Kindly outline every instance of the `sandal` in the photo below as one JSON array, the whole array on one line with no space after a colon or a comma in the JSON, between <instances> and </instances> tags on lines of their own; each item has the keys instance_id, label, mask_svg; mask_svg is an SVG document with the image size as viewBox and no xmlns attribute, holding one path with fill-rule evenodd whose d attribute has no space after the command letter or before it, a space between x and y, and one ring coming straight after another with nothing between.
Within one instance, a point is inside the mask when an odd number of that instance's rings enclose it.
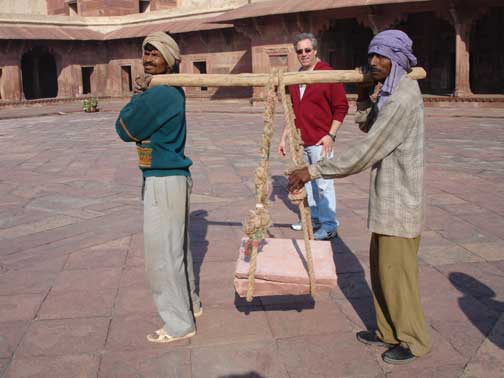
<instances>
[{"instance_id":1,"label":"sandal","mask_svg":"<svg viewBox=\"0 0 504 378\"><path fill-rule=\"evenodd\" d=\"M157 330L152 334L148 334L146 337L149 342L158 343L168 343L192 337L196 334L195 330L183 336L172 336L168 335L164 329L165 328L160 328L162 329Z\"/></svg>"}]
</instances>

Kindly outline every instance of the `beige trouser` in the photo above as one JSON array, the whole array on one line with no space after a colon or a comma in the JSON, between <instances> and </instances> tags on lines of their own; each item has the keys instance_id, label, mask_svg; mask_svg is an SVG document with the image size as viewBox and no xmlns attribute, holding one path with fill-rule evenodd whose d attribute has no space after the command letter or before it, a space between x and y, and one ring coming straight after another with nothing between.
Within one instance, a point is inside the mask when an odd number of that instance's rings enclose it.
<instances>
[{"instance_id":1,"label":"beige trouser","mask_svg":"<svg viewBox=\"0 0 504 378\"><path fill-rule=\"evenodd\" d=\"M420 236L413 238L407 238L383 235L373 233L371 238L370 255L371 278L374 304L377 320L377 336L386 343L407 345L415 356L422 356L429 352L431 345L431 338L425 320L421 304L418 285L418 274L417 255L420 243Z\"/></svg>"},{"instance_id":2,"label":"beige trouser","mask_svg":"<svg viewBox=\"0 0 504 378\"><path fill-rule=\"evenodd\" d=\"M191 178L183 176L168 176L166 177L147 177L145 182L144 205L144 235L145 269L153 296L160 315L165 323L164 328L167 333L172 336L182 336L194 330L195 326L192 310L199 311L200 305L200 299L196 293L192 257L188 249L188 234L189 196L192 184Z\"/></svg>"}]
</instances>

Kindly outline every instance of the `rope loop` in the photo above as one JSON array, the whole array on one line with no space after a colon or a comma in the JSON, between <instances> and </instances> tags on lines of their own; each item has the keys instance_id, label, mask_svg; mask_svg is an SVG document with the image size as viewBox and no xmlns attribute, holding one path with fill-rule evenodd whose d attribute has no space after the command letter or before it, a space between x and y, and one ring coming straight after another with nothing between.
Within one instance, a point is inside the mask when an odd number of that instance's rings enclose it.
<instances>
[{"instance_id":1,"label":"rope loop","mask_svg":"<svg viewBox=\"0 0 504 378\"><path fill-rule=\"evenodd\" d=\"M256 263L260 241L264 240L272 223L271 217L267 209L268 185L268 174L271 143L273 135L274 113L276 99L275 84L277 76L277 72L275 71L270 74L266 88L267 92L267 101L264 114L264 125L260 151L261 160L255 174L256 203L255 210L250 211L249 218L244 224L244 231L249 239L245 246L245 252L246 256L250 257L248 279L248 287L246 300L250 303L253 299L253 295L255 286L255 279Z\"/></svg>"},{"instance_id":2,"label":"rope loop","mask_svg":"<svg viewBox=\"0 0 504 378\"><path fill-rule=\"evenodd\" d=\"M286 94L283 75L282 71L274 70L270 75L266 88L267 94L267 100L264 115L264 127L260 150L261 159L255 175L256 201L255 209L250 211L249 217L244 224L244 232L249 238L245 246L245 255L250 258L249 262L248 285L246 301L252 302L255 285L255 275L257 263L257 256L260 246L260 242L264 240L272 223L270 215L267 209L268 181L268 171L274 120L274 112L277 94L282 104L286 123L290 156L293 165L297 167L305 166L303 155L303 144L300 133L294 126L294 116L290 99ZM302 222L311 295L315 298L315 277L311 252L310 239L313 239L313 231L309 206L307 206L306 191L304 188L297 193L289 193L289 198L293 204L299 207ZM275 86L278 82L277 92L275 92Z\"/></svg>"}]
</instances>

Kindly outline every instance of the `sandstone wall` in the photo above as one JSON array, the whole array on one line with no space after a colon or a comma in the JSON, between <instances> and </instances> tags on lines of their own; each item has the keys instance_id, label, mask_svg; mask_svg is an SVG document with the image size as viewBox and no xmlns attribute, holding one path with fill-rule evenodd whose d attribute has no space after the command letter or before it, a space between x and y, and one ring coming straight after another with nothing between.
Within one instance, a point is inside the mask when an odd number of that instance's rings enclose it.
<instances>
[{"instance_id":1,"label":"sandstone wall","mask_svg":"<svg viewBox=\"0 0 504 378\"><path fill-rule=\"evenodd\" d=\"M118 16L139 13L139 0L78 0L78 12L80 16Z\"/></svg>"},{"instance_id":2,"label":"sandstone wall","mask_svg":"<svg viewBox=\"0 0 504 378\"><path fill-rule=\"evenodd\" d=\"M47 14L52 15L68 15L69 13L69 9L68 4L64 1L66 0L47 0Z\"/></svg>"},{"instance_id":3,"label":"sandstone wall","mask_svg":"<svg viewBox=\"0 0 504 378\"><path fill-rule=\"evenodd\" d=\"M220 8L232 6L236 7L239 6L246 5L248 2L248 0L178 0L178 6L181 8L189 9L191 8L196 10L200 9L203 10Z\"/></svg>"},{"instance_id":4,"label":"sandstone wall","mask_svg":"<svg viewBox=\"0 0 504 378\"><path fill-rule=\"evenodd\" d=\"M229 74L248 73L252 72L252 57L250 47L250 40L231 29L215 30L202 33L198 32L189 33L177 37L182 53L182 61L180 69L181 73L200 73L202 67L206 67L206 73L213 74ZM252 94L252 88L186 88L186 94L191 97L218 98L244 97L249 98Z\"/></svg>"},{"instance_id":5,"label":"sandstone wall","mask_svg":"<svg viewBox=\"0 0 504 378\"><path fill-rule=\"evenodd\" d=\"M47 7L46 0L0 0L0 13L24 14L47 15Z\"/></svg>"},{"instance_id":6,"label":"sandstone wall","mask_svg":"<svg viewBox=\"0 0 504 378\"><path fill-rule=\"evenodd\" d=\"M80 16L118 16L132 14L138 14L140 11L140 0L77 0L76 5L72 5ZM149 5L149 11L167 10L179 8L188 10L201 11L206 11L214 9L220 9L231 6L237 7L247 4L249 0L150 0ZM57 15L66 15L73 14L68 4L65 0L34 0L33 3L40 2L44 7L44 14ZM15 3L8 0L0 0L0 4L5 3ZM30 0L16 0L20 2L32 4ZM21 6L17 8L23 9ZM143 4L148 4L144 1Z\"/></svg>"},{"instance_id":7,"label":"sandstone wall","mask_svg":"<svg viewBox=\"0 0 504 378\"><path fill-rule=\"evenodd\" d=\"M170 9L177 8L178 4L177 5L177 0L151 0L150 5L150 10L152 11Z\"/></svg>"}]
</instances>

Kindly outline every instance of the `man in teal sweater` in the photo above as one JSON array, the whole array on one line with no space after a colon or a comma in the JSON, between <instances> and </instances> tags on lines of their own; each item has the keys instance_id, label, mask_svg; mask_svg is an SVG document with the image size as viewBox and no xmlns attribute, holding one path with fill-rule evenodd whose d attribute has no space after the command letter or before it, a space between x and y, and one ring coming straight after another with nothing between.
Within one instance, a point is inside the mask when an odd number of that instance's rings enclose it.
<instances>
[{"instance_id":1,"label":"man in teal sweater","mask_svg":"<svg viewBox=\"0 0 504 378\"><path fill-rule=\"evenodd\" d=\"M183 90L177 87L163 86L148 88L152 75L172 73L176 70L180 61L180 52L177 44L170 36L162 32L157 32L147 36L143 43L143 64L146 77L145 81L136 88L139 93L122 109L116 122L116 130L121 139L126 142L136 142L140 169L145 180L144 201L144 238L145 270L158 311L165 324L161 329L147 335L147 339L152 342L164 343L192 337L196 334L194 318L202 314L202 308L195 287L192 258L187 249L188 243L187 227L188 223L189 196L192 185L189 168L193 162L184 154L186 138L185 97Z\"/></svg>"}]
</instances>

